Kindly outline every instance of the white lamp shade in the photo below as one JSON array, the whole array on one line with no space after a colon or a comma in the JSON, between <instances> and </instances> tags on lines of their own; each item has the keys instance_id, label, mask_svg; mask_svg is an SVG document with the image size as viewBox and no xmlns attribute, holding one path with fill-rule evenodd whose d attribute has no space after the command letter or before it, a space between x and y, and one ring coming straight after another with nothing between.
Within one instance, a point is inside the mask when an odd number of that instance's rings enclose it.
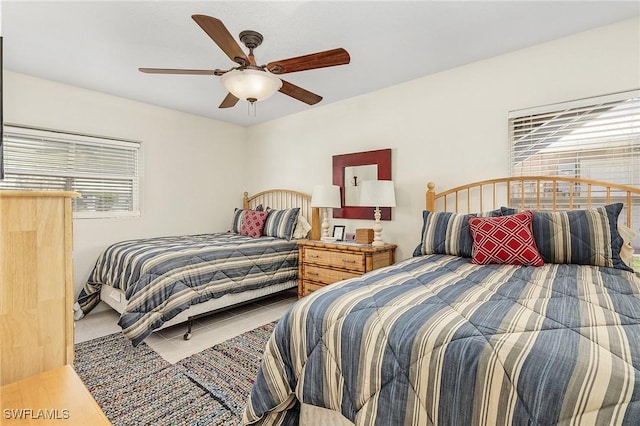
<instances>
[{"instance_id":1,"label":"white lamp shade","mask_svg":"<svg viewBox=\"0 0 640 426\"><path fill-rule=\"evenodd\" d=\"M266 71L250 69L234 70L228 72L221 76L221 82L227 90L239 99L245 100L252 102L263 100L268 98L281 88L283 82L278 78Z\"/></svg>"},{"instance_id":2,"label":"white lamp shade","mask_svg":"<svg viewBox=\"0 0 640 426\"><path fill-rule=\"evenodd\" d=\"M379 207L396 207L395 193L393 181L385 180L370 180L361 182L360 195L360 206Z\"/></svg>"},{"instance_id":3,"label":"white lamp shade","mask_svg":"<svg viewBox=\"0 0 640 426\"><path fill-rule=\"evenodd\" d=\"M330 208L341 208L340 187L335 185L315 185L312 194L311 203L311 207Z\"/></svg>"}]
</instances>

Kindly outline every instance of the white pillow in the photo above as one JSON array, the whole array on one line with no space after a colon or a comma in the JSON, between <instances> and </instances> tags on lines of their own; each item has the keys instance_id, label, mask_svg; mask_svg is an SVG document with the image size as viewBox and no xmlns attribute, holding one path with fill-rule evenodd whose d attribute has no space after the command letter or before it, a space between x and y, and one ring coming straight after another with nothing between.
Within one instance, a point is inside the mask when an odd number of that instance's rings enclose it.
<instances>
[{"instance_id":1,"label":"white pillow","mask_svg":"<svg viewBox=\"0 0 640 426\"><path fill-rule=\"evenodd\" d=\"M634 230L622 224L618 224L618 231L620 235L623 239L623 244L620 253L620 257L623 262L628 266L632 268L634 249L631 244L637 235Z\"/></svg>"},{"instance_id":2,"label":"white pillow","mask_svg":"<svg viewBox=\"0 0 640 426\"><path fill-rule=\"evenodd\" d=\"M308 232L313 228L309 223L304 216L300 215L298 217L297 223L292 236L295 239L302 239L307 238Z\"/></svg>"}]
</instances>

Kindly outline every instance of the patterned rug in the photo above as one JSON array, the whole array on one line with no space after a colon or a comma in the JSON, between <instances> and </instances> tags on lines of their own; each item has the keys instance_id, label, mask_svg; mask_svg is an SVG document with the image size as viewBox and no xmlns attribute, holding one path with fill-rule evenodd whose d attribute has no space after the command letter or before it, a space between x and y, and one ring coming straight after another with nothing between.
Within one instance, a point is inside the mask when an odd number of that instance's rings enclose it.
<instances>
[{"instance_id":1,"label":"patterned rug","mask_svg":"<svg viewBox=\"0 0 640 426\"><path fill-rule=\"evenodd\" d=\"M239 425L243 409L257 371L265 345L275 326L275 322L245 333L173 364L166 361L144 343L134 348L127 339L118 333L76 344L75 369L91 393L114 426L129 425Z\"/></svg>"}]
</instances>

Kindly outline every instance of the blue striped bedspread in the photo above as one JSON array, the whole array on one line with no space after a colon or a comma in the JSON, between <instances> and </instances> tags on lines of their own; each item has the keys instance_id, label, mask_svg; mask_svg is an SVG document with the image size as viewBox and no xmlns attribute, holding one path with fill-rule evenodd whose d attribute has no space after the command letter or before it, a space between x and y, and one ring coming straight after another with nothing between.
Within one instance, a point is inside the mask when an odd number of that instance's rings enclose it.
<instances>
[{"instance_id":1,"label":"blue striped bedspread","mask_svg":"<svg viewBox=\"0 0 640 426\"><path fill-rule=\"evenodd\" d=\"M216 233L195 235L163 237L125 241L110 245L99 257L92 273L78 298L81 309L86 315L99 301L101 285L108 285L126 292L127 306L119 321L125 335L137 345L154 330L192 305L228 294L241 292L296 280L298 271L298 254L296 242L270 237L252 238L231 233Z\"/></svg>"},{"instance_id":2,"label":"blue striped bedspread","mask_svg":"<svg viewBox=\"0 0 640 426\"><path fill-rule=\"evenodd\" d=\"M244 413L244 424L297 425L300 402L337 411L357 425L640 425L640 278L629 271L594 266L549 264L537 268L502 265L473 265L469 259L444 255L430 255L410 259L324 288L298 301L282 317L268 343Z\"/></svg>"}]
</instances>

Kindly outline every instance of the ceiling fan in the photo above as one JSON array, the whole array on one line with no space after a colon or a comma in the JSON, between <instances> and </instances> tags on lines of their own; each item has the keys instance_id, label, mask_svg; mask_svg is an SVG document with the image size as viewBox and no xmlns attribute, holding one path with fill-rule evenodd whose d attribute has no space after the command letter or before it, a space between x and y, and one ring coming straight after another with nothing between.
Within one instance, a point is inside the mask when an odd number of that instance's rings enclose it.
<instances>
[{"instance_id":1,"label":"ceiling fan","mask_svg":"<svg viewBox=\"0 0 640 426\"><path fill-rule=\"evenodd\" d=\"M226 70L138 68L140 72L156 74L184 74L221 76L221 81L229 92L218 108L227 108L235 106L239 99L244 99L252 104L257 101L265 99L277 91L310 105L318 103L323 97L279 78L275 75L346 64L350 63L350 56L345 49L339 48L292 58L270 62L265 65L258 66L252 51L262 43L263 37L260 33L250 30L242 31L239 36L240 40L249 50L249 55L245 54L223 23L218 18L197 14L192 16L193 19L237 66Z\"/></svg>"}]
</instances>

